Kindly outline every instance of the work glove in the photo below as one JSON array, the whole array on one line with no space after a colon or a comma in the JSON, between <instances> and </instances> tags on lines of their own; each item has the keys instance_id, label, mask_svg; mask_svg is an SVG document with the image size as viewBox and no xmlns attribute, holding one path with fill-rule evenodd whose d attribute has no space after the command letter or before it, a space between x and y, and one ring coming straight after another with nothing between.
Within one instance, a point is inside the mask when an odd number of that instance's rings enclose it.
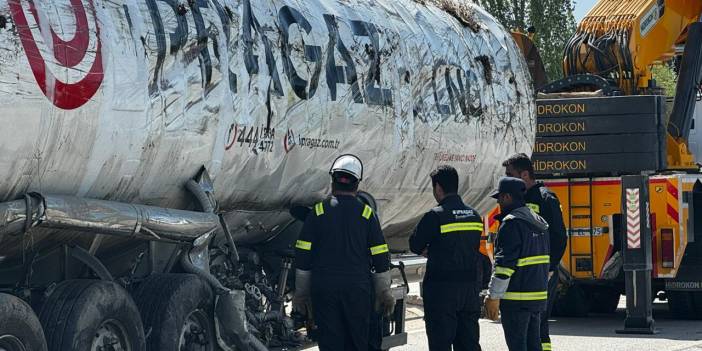
<instances>
[{"instance_id":1,"label":"work glove","mask_svg":"<svg viewBox=\"0 0 702 351\"><path fill-rule=\"evenodd\" d=\"M493 299L488 296L486 296L484 302L485 311L486 317L487 318L493 321L497 321L499 318L499 311L500 299Z\"/></svg>"},{"instance_id":2,"label":"work glove","mask_svg":"<svg viewBox=\"0 0 702 351\"><path fill-rule=\"evenodd\" d=\"M309 319L312 317L311 302L311 271L307 271L299 269L296 269L295 280L295 289L293 299L293 310L298 312L301 315Z\"/></svg>"},{"instance_id":3,"label":"work glove","mask_svg":"<svg viewBox=\"0 0 702 351\"><path fill-rule=\"evenodd\" d=\"M391 291L391 271L385 271L387 272L373 274L373 278L375 294L375 309L377 313L382 313L382 315L387 317L391 315L395 307L395 299Z\"/></svg>"}]
</instances>

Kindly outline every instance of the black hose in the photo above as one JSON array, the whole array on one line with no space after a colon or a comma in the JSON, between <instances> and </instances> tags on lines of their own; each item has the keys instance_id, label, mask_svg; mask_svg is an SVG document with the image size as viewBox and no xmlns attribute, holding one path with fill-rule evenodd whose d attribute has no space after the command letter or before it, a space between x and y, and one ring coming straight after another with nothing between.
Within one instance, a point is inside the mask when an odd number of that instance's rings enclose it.
<instances>
[{"instance_id":1,"label":"black hose","mask_svg":"<svg viewBox=\"0 0 702 351\"><path fill-rule=\"evenodd\" d=\"M230 294L230 290L223 286L219 280L210 273L195 266L191 261L186 251L181 254L181 263L185 271L196 275L200 277L210 284L217 295L221 295ZM204 212L211 213L215 213L215 208L207 195L202 189L197 182L191 180L186 183L186 187L197 199ZM238 252L232 236L222 215L218 215L223 232L230 247L230 258L233 264L238 264L239 258ZM237 336L241 338L248 339L248 343L243 340L236 340L241 344L240 347L250 350L266 351L268 350L263 343L250 333L246 332L244 327L240 332L247 333L248 338L242 335ZM245 325L246 319L244 316L243 322Z\"/></svg>"},{"instance_id":2,"label":"black hose","mask_svg":"<svg viewBox=\"0 0 702 351\"><path fill-rule=\"evenodd\" d=\"M191 179L186 183L186 187L196 198L202 208L203 212L214 213L215 209L207 194L199 185L196 181ZM239 261L239 257L237 249L230 231L222 215L218 214L219 220L226 239L230 247L229 254L231 262L236 265Z\"/></svg>"},{"instance_id":3,"label":"black hose","mask_svg":"<svg viewBox=\"0 0 702 351\"><path fill-rule=\"evenodd\" d=\"M209 273L195 266L191 261L187 252L182 252L180 261L185 271L197 275L209 283L218 295L230 292L229 290L223 286L219 280ZM204 212L210 213L214 213L214 208L209 200L206 193L202 189L196 181L190 179L186 184L186 188L194 195L200 204Z\"/></svg>"},{"instance_id":4,"label":"black hose","mask_svg":"<svg viewBox=\"0 0 702 351\"><path fill-rule=\"evenodd\" d=\"M24 223L13 224L10 229L5 231L10 236L16 237L18 236L27 234L37 223L35 223L35 216L38 223L45 212L43 212L46 208L45 200L41 194L35 192L31 192L24 195L25 209L25 218Z\"/></svg>"},{"instance_id":5,"label":"black hose","mask_svg":"<svg viewBox=\"0 0 702 351\"><path fill-rule=\"evenodd\" d=\"M218 279L211 274L197 267L191 262L187 252L183 252L181 255L181 264L186 272L197 275L211 285L214 291L218 295L220 295L229 293L229 289L225 288Z\"/></svg>"},{"instance_id":6,"label":"black hose","mask_svg":"<svg viewBox=\"0 0 702 351\"><path fill-rule=\"evenodd\" d=\"M205 192L199 185L197 182L191 179L186 184L186 188L195 196L199 203L202 208L203 212L210 213L214 213L215 209L209 198Z\"/></svg>"},{"instance_id":7,"label":"black hose","mask_svg":"<svg viewBox=\"0 0 702 351\"><path fill-rule=\"evenodd\" d=\"M29 194L25 194L24 198L25 202L25 213L26 217L25 219L24 234L26 234L31 229L33 220L32 219L32 202L31 195Z\"/></svg>"},{"instance_id":8,"label":"black hose","mask_svg":"<svg viewBox=\"0 0 702 351\"><path fill-rule=\"evenodd\" d=\"M228 244L229 244L230 248L229 255L233 265L237 265L239 261L239 255L232 235L222 215L220 213L219 219Z\"/></svg>"}]
</instances>

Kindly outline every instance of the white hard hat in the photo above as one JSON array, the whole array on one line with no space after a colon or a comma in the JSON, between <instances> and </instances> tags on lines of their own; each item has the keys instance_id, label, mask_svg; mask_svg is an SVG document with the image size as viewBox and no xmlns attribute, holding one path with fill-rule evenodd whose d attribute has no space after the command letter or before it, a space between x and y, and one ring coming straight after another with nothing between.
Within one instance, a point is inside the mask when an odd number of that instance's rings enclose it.
<instances>
[{"instance_id":1,"label":"white hard hat","mask_svg":"<svg viewBox=\"0 0 702 351\"><path fill-rule=\"evenodd\" d=\"M363 166L361 160L357 156L349 154L345 154L338 157L333 163L329 173L331 175L337 172L341 172L346 173L354 177L359 181L362 179L363 173Z\"/></svg>"}]
</instances>

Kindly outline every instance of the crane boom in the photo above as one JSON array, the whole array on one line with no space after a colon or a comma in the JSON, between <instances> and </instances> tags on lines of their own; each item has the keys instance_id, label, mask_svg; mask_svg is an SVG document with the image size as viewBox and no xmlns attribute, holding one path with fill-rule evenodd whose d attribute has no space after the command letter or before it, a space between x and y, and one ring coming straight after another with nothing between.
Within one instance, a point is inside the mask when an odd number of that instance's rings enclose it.
<instances>
[{"instance_id":1,"label":"crane boom","mask_svg":"<svg viewBox=\"0 0 702 351\"><path fill-rule=\"evenodd\" d=\"M698 21L702 12L702 2L697 0L600 0L581 22L574 36L565 48L564 69L565 76L590 73L607 78L614 82L625 95L632 95L648 92L651 85L651 65L658 61L664 61L674 56L678 46L686 42L688 26L692 23Z\"/></svg>"}]
</instances>

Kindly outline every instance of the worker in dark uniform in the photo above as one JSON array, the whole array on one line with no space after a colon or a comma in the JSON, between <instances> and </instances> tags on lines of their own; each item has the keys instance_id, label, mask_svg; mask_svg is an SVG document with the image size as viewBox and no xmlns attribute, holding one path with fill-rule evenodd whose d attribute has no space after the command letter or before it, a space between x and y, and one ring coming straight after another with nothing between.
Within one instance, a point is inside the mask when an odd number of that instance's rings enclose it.
<instances>
[{"instance_id":1,"label":"worker in dark uniform","mask_svg":"<svg viewBox=\"0 0 702 351\"><path fill-rule=\"evenodd\" d=\"M498 310L503 315L501 319L506 341L510 351L542 351L540 339L540 315L546 309L549 260L548 239L547 233L548 225L542 218L527 207L524 198L526 185L520 178L502 177L499 183L499 187L491 196L497 199L502 212L495 218L501 222L497 235L495 246L495 261L488 294L485 300L486 315L489 319L498 320Z\"/></svg>"},{"instance_id":2,"label":"worker in dark uniform","mask_svg":"<svg viewBox=\"0 0 702 351\"><path fill-rule=\"evenodd\" d=\"M371 294L375 293L375 309L388 316L393 309L395 302L390 289L391 280L389 268L390 264L389 250L383 236L379 222L371 207L363 203L356 195L363 170L361 161L354 155L342 155L334 162L330 171L332 179L332 195L326 200L316 204L308 216L296 244L296 286L293 304L295 310L304 314L311 301L315 321L318 328L318 343L321 351L341 351L345 350L364 351L368 348L369 319L371 312ZM373 269L373 276L368 273Z\"/></svg>"},{"instance_id":3,"label":"worker in dark uniform","mask_svg":"<svg viewBox=\"0 0 702 351\"><path fill-rule=\"evenodd\" d=\"M409 241L410 250L428 258L422 289L422 294L424 305L426 329L430 351L450 351L452 347L454 351L480 350L479 339L480 293L479 270L479 248L483 227L482 219L476 211L463 203L462 199L457 195L458 185L458 175L456 170L449 166L442 166L431 173L433 194L439 205L424 215Z\"/></svg>"},{"instance_id":4,"label":"worker in dark uniform","mask_svg":"<svg viewBox=\"0 0 702 351\"><path fill-rule=\"evenodd\" d=\"M558 280L558 268L566 248L567 242L567 234L564 223L560 203L556 195L541 182L536 182L534 178L534 170L532 162L526 154L520 153L511 157L503 163L507 176L523 179L526 184L527 191L525 197L526 205L545 220L549 226L549 243L550 253L549 276L547 309L541 316L540 330L542 347L544 351L552 350L548 324L548 321L556 299Z\"/></svg>"}]
</instances>

